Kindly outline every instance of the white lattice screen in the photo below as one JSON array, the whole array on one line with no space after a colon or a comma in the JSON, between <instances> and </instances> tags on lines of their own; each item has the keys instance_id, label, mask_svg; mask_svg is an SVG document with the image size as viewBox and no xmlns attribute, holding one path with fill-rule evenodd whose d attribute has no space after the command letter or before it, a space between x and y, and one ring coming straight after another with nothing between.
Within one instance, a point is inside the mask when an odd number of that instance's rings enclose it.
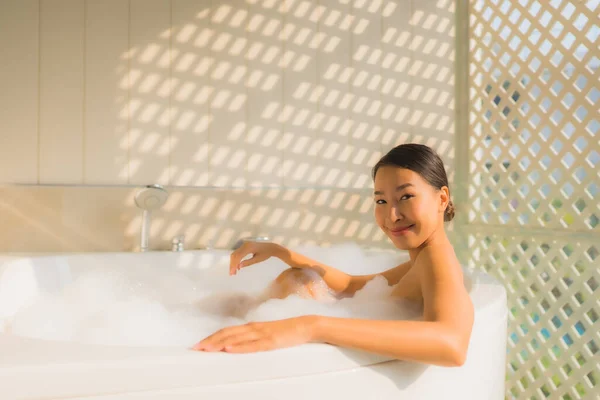
<instances>
[{"instance_id":1,"label":"white lattice screen","mask_svg":"<svg viewBox=\"0 0 600 400\"><path fill-rule=\"evenodd\" d=\"M461 252L467 263L474 267L482 267L503 281L509 292L510 321L508 346L507 398L528 399L600 399L600 298L600 202L597 198L600 186L599 84L600 0L469 0L469 123L468 224L461 229L468 244Z\"/></svg>"}]
</instances>

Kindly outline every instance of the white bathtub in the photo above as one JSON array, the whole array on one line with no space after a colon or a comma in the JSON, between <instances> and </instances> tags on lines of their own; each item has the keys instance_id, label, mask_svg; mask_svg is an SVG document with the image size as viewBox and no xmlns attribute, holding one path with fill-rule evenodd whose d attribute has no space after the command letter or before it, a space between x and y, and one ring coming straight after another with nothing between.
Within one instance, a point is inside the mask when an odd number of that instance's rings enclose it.
<instances>
[{"instance_id":1,"label":"white bathtub","mask_svg":"<svg viewBox=\"0 0 600 400\"><path fill-rule=\"evenodd\" d=\"M210 275L211 265L228 264L229 252L213 250L181 252L70 254L0 257L0 398L4 400L15 399L237 399L317 399L453 399L504 400L507 315L506 292L502 285L485 273L469 271L465 275L476 310L475 323L466 363L460 367L440 367L402 361L322 344L310 344L263 353L248 354L206 353L191 351L182 347L135 347L94 345L71 342L42 340L15 336L3 331L14 314L41 291L58 291L89 266L108 264L125 268L134 264L152 268L198 268ZM217 271L211 279L220 274L225 277L227 272Z\"/></svg>"}]
</instances>

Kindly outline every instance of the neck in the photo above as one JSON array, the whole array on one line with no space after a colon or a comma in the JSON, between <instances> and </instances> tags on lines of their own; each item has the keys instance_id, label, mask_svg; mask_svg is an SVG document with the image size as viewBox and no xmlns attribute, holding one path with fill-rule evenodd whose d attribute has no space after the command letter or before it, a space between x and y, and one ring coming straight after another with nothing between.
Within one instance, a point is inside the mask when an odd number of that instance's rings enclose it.
<instances>
[{"instance_id":1,"label":"neck","mask_svg":"<svg viewBox=\"0 0 600 400\"><path fill-rule=\"evenodd\" d=\"M414 262L421 251L427 248L450 244L448 239L442 223L442 224L439 228L435 229L432 233L419 247L409 250L410 261Z\"/></svg>"}]
</instances>

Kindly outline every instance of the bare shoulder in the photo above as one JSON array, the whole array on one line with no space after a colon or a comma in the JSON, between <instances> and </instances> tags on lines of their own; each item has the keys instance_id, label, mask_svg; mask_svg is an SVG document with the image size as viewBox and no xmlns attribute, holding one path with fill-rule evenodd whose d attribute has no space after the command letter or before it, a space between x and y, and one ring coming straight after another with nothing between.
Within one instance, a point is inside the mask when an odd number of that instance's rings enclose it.
<instances>
[{"instance_id":1,"label":"bare shoulder","mask_svg":"<svg viewBox=\"0 0 600 400\"><path fill-rule=\"evenodd\" d=\"M422 250L414 262L414 267L418 270L421 277L429 275L437 280L442 280L446 282L455 284L459 283L464 285L463 280L463 272L459 261L455 254L451 244L428 247Z\"/></svg>"},{"instance_id":2,"label":"bare shoulder","mask_svg":"<svg viewBox=\"0 0 600 400\"><path fill-rule=\"evenodd\" d=\"M385 277L390 285L394 285L401 281L404 276L412 269L412 262L410 260L380 274Z\"/></svg>"},{"instance_id":3,"label":"bare shoulder","mask_svg":"<svg viewBox=\"0 0 600 400\"><path fill-rule=\"evenodd\" d=\"M415 266L418 270L424 302L424 319L434 321L442 321L452 325L459 325L463 329L470 329L473 317L473 305L464 284L463 271L451 245L447 244L424 249L415 260Z\"/></svg>"}]
</instances>

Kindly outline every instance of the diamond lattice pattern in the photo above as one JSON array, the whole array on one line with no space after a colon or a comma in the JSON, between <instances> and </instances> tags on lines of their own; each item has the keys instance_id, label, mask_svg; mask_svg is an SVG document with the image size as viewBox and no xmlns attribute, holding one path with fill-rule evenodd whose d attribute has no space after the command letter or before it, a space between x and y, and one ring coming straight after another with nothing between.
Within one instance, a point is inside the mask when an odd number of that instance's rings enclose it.
<instances>
[{"instance_id":1,"label":"diamond lattice pattern","mask_svg":"<svg viewBox=\"0 0 600 400\"><path fill-rule=\"evenodd\" d=\"M484 233L470 233L465 236L469 244L463 255L466 265L473 268L483 268L503 281L507 289L510 310L509 316L507 399L595 399L600 393L599 349L600 281L600 244L587 240L573 241L555 238L533 238L527 235L504 235Z\"/></svg>"},{"instance_id":2,"label":"diamond lattice pattern","mask_svg":"<svg viewBox=\"0 0 600 400\"><path fill-rule=\"evenodd\" d=\"M469 150L469 224L463 228L469 245L462 250L461 258L473 267L484 268L503 282L508 289L510 313L507 391L508 399L600 399L600 322L599 277L600 263L600 147L599 120L600 86L599 68L600 0L469 0Z\"/></svg>"},{"instance_id":3,"label":"diamond lattice pattern","mask_svg":"<svg viewBox=\"0 0 600 400\"><path fill-rule=\"evenodd\" d=\"M470 102L471 106L470 123L471 176L469 189L472 202L469 217L470 222L548 227L600 231L600 205L594 198L599 194L600 168L600 153L598 107L600 96L599 75L599 1L530 1L471 0L470 13Z\"/></svg>"}]
</instances>

